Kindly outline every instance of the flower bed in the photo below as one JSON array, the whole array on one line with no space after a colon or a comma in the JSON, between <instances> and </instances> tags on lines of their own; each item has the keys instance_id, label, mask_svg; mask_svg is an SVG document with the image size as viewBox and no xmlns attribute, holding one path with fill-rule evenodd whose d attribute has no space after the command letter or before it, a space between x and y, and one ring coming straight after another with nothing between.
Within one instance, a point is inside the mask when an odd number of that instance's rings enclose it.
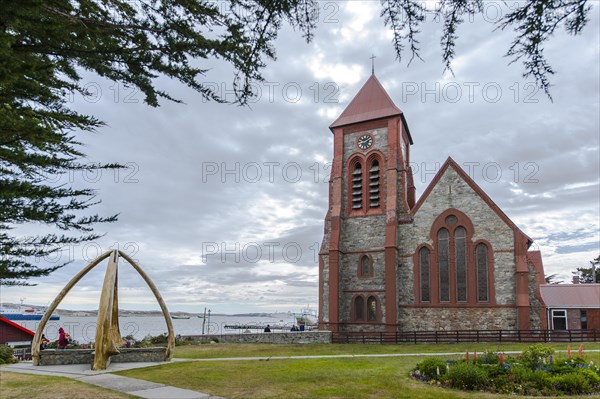
<instances>
[{"instance_id":1,"label":"flower bed","mask_svg":"<svg viewBox=\"0 0 600 399\"><path fill-rule=\"evenodd\" d=\"M430 384L465 390L477 390L503 394L511 394L540 396L573 395L600 393L600 368L592 361L585 360L581 346L578 357L572 357L569 350L568 359L555 359L553 354L554 350L543 345L537 344L531 346L518 356L505 356L501 353L485 352L479 356L475 353L470 358L468 352L464 360L454 361L431 357L420 362L411 372L412 377Z\"/></svg>"}]
</instances>

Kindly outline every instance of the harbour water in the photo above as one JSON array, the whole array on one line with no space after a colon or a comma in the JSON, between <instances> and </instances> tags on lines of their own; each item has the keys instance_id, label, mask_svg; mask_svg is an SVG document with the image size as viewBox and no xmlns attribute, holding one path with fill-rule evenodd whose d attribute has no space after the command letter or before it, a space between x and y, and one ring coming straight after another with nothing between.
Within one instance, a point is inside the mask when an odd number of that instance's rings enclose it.
<instances>
[{"instance_id":1,"label":"harbour water","mask_svg":"<svg viewBox=\"0 0 600 399\"><path fill-rule=\"evenodd\" d=\"M191 319L172 319L175 335L202 335L204 330L204 335L239 334L245 332L246 328L228 329L224 326L256 326L256 329L249 329L253 333L262 332L265 326L269 325L274 333L279 330L289 331L296 321L292 315L284 315L273 317L250 316L211 315L210 320L191 316ZM44 333L49 340L53 341L58 339L58 329L62 327L78 343L94 342L97 317L77 317L61 316L59 321L49 321L44 329ZM121 335L126 336L131 335L138 340L148 336L156 336L167 332L165 319L161 316L120 316L119 320ZM39 325L39 321L29 321L21 320L14 322L35 332Z\"/></svg>"}]
</instances>

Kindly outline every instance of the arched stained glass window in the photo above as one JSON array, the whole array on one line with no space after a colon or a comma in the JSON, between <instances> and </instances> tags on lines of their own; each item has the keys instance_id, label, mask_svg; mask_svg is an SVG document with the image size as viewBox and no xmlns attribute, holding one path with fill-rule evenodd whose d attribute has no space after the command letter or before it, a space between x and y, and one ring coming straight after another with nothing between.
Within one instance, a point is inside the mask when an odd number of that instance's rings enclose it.
<instances>
[{"instance_id":1,"label":"arched stained glass window","mask_svg":"<svg viewBox=\"0 0 600 399\"><path fill-rule=\"evenodd\" d=\"M467 245L466 241L467 235L466 230L462 227L458 227L455 231L455 267L456 289L456 300L459 302L467 302L467 256L466 249Z\"/></svg>"},{"instance_id":2,"label":"arched stained glass window","mask_svg":"<svg viewBox=\"0 0 600 399\"><path fill-rule=\"evenodd\" d=\"M488 268L488 249L486 245L481 243L476 246L476 259L477 281L477 300L480 301L485 302L489 301L489 291Z\"/></svg>"},{"instance_id":3,"label":"arched stained glass window","mask_svg":"<svg viewBox=\"0 0 600 399\"><path fill-rule=\"evenodd\" d=\"M420 300L426 302L430 301L430 252L428 248L422 247L419 252L420 290Z\"/></svg>"},{"instance_id":4,"label":"arched stained glass window","mask_svg":"<svg viewBox=\"0 0 600 399\"><path fill-rule=\"evenodd\" d=\"M361 296L359 296L355 298L354 303L354 316L355 320L359 321L363 321L364 319L364 298Z\"/></svg>"},{"instance_id":5,"label":"arched stained glass window","mask_svg":"<svg viewBox=\"0 0 600 399\"><path fill-rule=\"evenodd\" d=\"M438 232L438 263L439 279L440 301L445 301L446 302L450 301L450 291L449 260L449 234L447 229L440 229Z\"/></svg>"}]
</instances>

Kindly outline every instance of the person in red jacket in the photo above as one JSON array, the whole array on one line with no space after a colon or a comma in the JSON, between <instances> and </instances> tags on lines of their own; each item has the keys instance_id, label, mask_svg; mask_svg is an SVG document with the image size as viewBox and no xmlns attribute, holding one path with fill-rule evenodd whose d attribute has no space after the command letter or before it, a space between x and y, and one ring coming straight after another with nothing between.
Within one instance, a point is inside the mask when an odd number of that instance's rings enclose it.
<instances>
[{"instance_id":1,"label":"person in red jacket","mask_svg":"<svg viewBox=\"0 0 600 399\"><path fill-rule=\"evenodd\" d=\"M68 344L68 342L67 335L62 327L60 328L59 329L59 334L58 345L59 349L66 349L66 347Z\"/></svg>"}]
</instances>

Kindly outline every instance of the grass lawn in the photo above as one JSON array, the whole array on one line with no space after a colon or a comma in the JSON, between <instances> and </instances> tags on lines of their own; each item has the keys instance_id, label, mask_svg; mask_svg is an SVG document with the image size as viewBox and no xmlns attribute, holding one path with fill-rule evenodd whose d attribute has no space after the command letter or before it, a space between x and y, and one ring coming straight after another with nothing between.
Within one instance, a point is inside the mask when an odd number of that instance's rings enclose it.
<instances>
[{"instance_id":1,"label":"grass lawn","mask_svg":"<svg viewBox=\"0 0 600 399\"><path fill-rule=\"evenodd\" d=\"M459 344L405 344L391 345L369 344L251 344L209 344L180 346L176 347L174 357L191 359L202 358L251 357L315 355L360 354L379 354L396 353L400 354L419 353L444 353L474 351L481 352L486 350L503 351L520 351L532 345L523 343L463 343ZM567 343L547 344L556 350L567 350ZM600 342L598 343L584 343L584 349L600 349ZM575 355L579 347L579 343L571 343L571 349Z\"/></svg>"},{"instance_id":2,"label":"grass lawn","mask_svg":"<svg viewBox=\"0 0 600 399\"><path fill-rule=\"evenodd\" d=\"M421 358L411 357L301 359L273 359L267 360L191 362L177 363L156 367L119 372L120 375L168 384L234 399L239 398L265 399L270 398L359 398L363 399L410 398L426 399L431 398L502 398L506 396L475 392L465 392L434 387L411 379L408 374ZM175 357L195 358L345 354L386 353L425 353L497 350L497 344L419 345L325 345L209 344L204 345L177 347ZM522 344L507 344L500 347L503 351L520 350L528 345ZM600 349L600 344L585 344L586 349ZM600 361L600 353L592 353L587 358ZM557 349L567 349L565 344L553 346ZM570 346L575 354L579 344Z\"/></svg>"},{"instance_id":3,"label":"grass lawn","mask_svg":"<svg viewBox=\"0 0 600 399\"><path fill-rule=\"evenodd\" d=\"M133 396L72 380L68 378L16 373L0 371L0 398L3 399L98 399L117 399L138 398Z\"/></svg>"}]
</instances>

